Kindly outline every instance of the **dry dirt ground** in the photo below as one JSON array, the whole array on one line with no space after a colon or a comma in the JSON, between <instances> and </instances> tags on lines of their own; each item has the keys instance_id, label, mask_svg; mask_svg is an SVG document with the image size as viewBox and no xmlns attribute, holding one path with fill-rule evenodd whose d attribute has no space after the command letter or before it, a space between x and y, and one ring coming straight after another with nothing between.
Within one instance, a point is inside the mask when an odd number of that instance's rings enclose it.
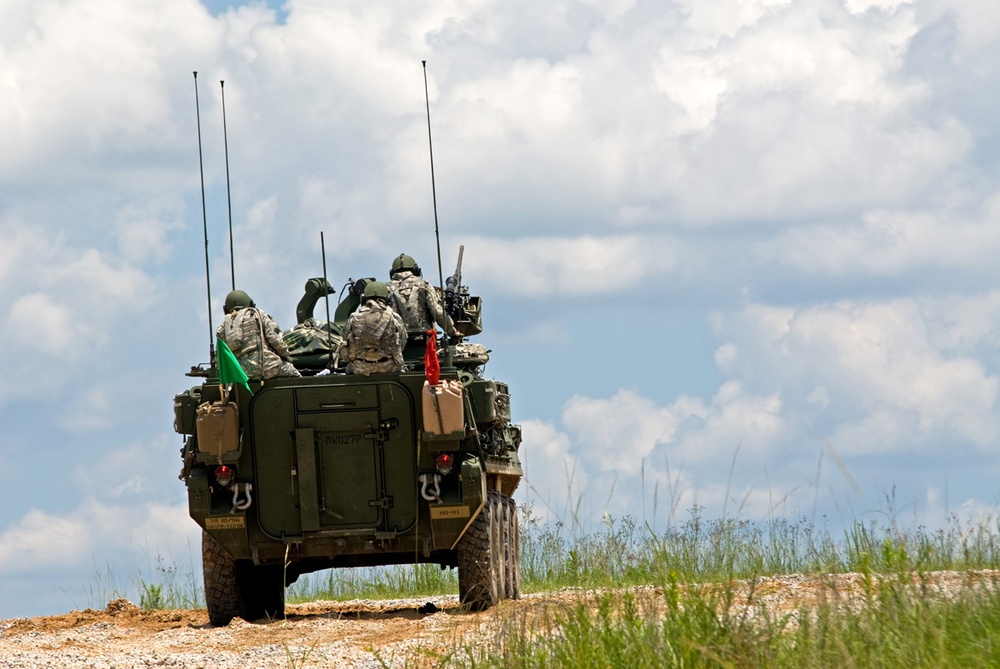
<instances>
[{"instance_id":1,"label":"dry dirt ground","mask_svg":"<svg viewBox=\"0 0 1000 669\"><path fill-rule=\"evenodd\" d=\"M566 588L557 592L530 594L482 613L470 613L459 609L457 596L375 601L322 602L288 605L285 619L248 623L236 618L227 628L211 628L205 610L143 611L126 600L112 600L104 611L89 609L56 616L0 621L0 668L119 669L138 667L211 668L309 668L436 666L444 653L498 643L510 626L542 630L554 614L576 603L594 601L596 592ZM765 606L774 614L811 606L832 596L846 602L863 594L864 580L858 573L820 576L786 575L735 583L735 605ZM971 583L1000 583L1000 571L937 572L924 576L925 586L946 596ZM663 601L663 590L649 586L627 589L639 599L655 605Z\"/></svg>"}]
</instances>

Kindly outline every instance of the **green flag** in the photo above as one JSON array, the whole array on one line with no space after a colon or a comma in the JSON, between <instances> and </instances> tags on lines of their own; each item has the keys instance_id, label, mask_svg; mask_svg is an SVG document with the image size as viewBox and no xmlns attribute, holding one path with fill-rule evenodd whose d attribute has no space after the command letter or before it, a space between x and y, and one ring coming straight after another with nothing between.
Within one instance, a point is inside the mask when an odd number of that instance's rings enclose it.
<instances>
[{"instance_id":1,"label":"green flag","mask_svg":"<svg viewBox=\"0 0 1000 669\"><path fill-rule=\"evenodd\" d=\"M252 393L248 384L248 377L229 347L221 338L217 338L218 364L219 383L223 384L236 383L245 387L248 391Z\"/></svg>"}]
</instances>

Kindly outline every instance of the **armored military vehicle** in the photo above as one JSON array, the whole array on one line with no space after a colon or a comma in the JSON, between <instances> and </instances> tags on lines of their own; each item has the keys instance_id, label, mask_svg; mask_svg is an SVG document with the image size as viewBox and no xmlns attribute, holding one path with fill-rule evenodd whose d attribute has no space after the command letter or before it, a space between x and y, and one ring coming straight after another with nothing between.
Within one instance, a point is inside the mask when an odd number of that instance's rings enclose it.
<instances>
[{"instance_id":1,"label":"armored military vehicle","mask_svg":"<svg viewBox=\"0 0 1000 669\"><path fill-rule=\"evenodd\" d=\"M332 322L317 322L312 313L317 301L332 292L324 279L310 279L296 311L300 326L285 334L302 377L222 385L217 361L192 368L188 375L203 378L202 383L175 396L175 431L184 437L182 479L186 483L190 515L203 529L203 563L206 604L212 625L226 625L236 616L251 620L283 614L285 588L301 575L328 568L430 563L458 569L460 601L472 609L488 608L501 599L520 597L518 519L512 495L523 474L518 456L521 428L511 423L509 390L505 383L483 376L489 351L467 339L481 332L481 301L462 284L459 270L442 292L462 340L436 342L440 364L439 384L429 384L425 368L427 341L413 336L405 351L408 366L404 372L365 376L346 373L336 357L336 344L347 317L358 306L366 279L346 284Z\"/></svg>"}]
</instances>

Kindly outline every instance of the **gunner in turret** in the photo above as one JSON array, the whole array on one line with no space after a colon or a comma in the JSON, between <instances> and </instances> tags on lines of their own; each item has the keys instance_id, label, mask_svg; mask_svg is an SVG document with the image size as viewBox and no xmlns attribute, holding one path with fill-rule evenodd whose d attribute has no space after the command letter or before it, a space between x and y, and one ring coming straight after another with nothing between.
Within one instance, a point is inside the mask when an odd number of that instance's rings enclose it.
<instances>
[{"instance_id":1,"label":"gunner in turret","mask_svg":"<svg viewBox=\"0 0 1000 669\"><path fill-rule=\"evenodd\" d=\"M445 313L436 290L422 277L420 268L411 256L401 253L392 263L388 287L390 304L400 315L409 333L424 335L436 322L449 335L455 335L455 329L451 318Z\"/></svg>"}]
</instances>

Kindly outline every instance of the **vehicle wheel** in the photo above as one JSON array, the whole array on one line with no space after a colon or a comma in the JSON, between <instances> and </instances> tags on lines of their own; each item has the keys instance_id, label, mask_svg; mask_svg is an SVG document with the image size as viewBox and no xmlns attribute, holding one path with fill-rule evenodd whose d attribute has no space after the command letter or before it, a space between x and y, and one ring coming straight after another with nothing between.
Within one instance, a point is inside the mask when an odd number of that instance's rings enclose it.
<instances>
[{"instance_id":1,"label":"vehicle wheel","mask_svg":"<svg viewBox=\"0 0 1000 669\"><path fill-rule=\"evenodd\" d=\"M507 523L507 506L505 502L506 497L496 491L488 493L493 510L491 522L491 531L492 535L491 546L495 567L494 576L496 580L496 587L498 599L504 599L507 595L506 586L507 564L507 545L509 534Z\"/></svg>"},{"instance_id":2,"label":"vehicle wheel","mask_svg":"<svg viewBox=\"0 0 1000 669\"><path fill-rule=\"evenodd\" d=\"M516 502L511 498L505 496L507 528L508 532L508 538L505 545L507 550L505 566L507 571L505 596L509 599L520 599L520 567L519 544L519 527Z\"/></svg>"},{"instance_id":3,"label":"vehicle wheel","mask_svg":"<svg viewBox=\"0 0 1000 669\"><path fill-rule=\"evenodd\" d=\"M202 542L203 572L205 597L210 623L214 626L227 626L239 610L239 590L237 581L235 560L207 533L203 531Z\"/></svg>"},{"instance_id":4,"label":"vehicle wheel","mask_svg":"<svg viewBox=\"0 0 1000 669\"><path fill-rule=\"evenodd\" d=\"M492 492L480 512L470 525L460 540L457 547L457 556L459 575L459 590L461 604L475 610L482 610L493 606L498 599L495 556L491 544L492 532L491 528L494 511L492 500Z\"/></svg>"},{"instance_id":5,"label":"vehicle wheel","mask_svg":"<svg viewBox=\"0 0 1000 669\"><path fill-rule=\"evenodd\" d=\"M236 575L239 591L238 615L246 621L252 621L262 619L275 619L283 616L285 591L282 565L265 565L255 566L251 561L239 561L236 565Z\"/></svg>"}]
</instances>

